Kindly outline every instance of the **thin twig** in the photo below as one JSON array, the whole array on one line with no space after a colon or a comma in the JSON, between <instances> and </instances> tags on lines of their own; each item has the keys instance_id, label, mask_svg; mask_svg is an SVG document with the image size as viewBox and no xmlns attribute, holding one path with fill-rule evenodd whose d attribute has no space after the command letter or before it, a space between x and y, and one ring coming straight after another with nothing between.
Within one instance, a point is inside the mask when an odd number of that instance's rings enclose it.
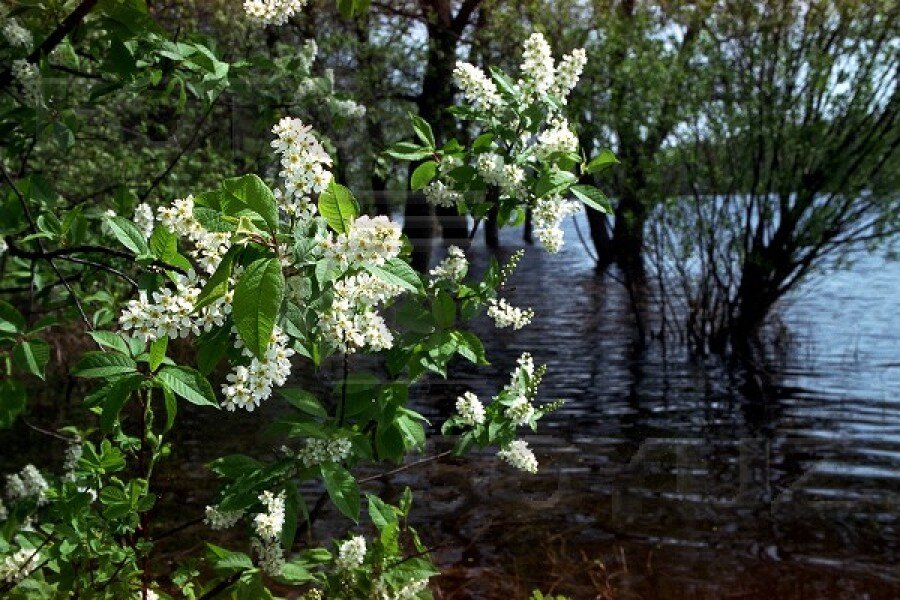
<instances>
[{"instance_id":1,"label":"thin twig","mask_svg":"<svg viewBox=\"0 0 900 600\"><path fill-rule=\"evenodd\" d=\"M367 483L373 481L385 478L421 465L436 461L452 454L453 450L448 450L435 455L425 458L419 460L383 473L363 478L358 480L359 484Z\"/></svg>"}]
</instances>

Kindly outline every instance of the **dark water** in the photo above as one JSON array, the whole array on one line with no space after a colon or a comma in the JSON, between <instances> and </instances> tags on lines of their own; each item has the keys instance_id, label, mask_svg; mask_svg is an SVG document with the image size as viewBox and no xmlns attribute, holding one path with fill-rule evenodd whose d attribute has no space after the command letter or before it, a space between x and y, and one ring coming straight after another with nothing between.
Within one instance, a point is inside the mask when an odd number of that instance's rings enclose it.
<instances>
[{"instance_id":1,"label":"dark water","mask_svg":"<svg viewBox=\"0 0 900 600\"><path fill-rule=\"evenodd\" d=\"M485 322L479 323L493 366L475 369L460 364L445 382L434 378L418 388L413 406L438 424L458 394L469 388L488 398L503 384L521 351L550 366L540 398L567 400L564 409L544 419L538 434L526 436L542 465L537 477L523 476L500 464L490 451L462 461L433 463L366 487L392 496L408 485L418 492L412 518L445 573L437 582L442 598L520 598L534 588L589 599L611 592L621 598L892 598L900 596L900 543L898 501L900 497L900 265L866 255L851 270L817 276L786 302L779 313L790 335L768 367L774 390L768 398L747 397L741 381L712 362L696 362L677 343L639 345L626 291L613 278L599 278L573 231L567 232L567 247L555 257L530 249L512 283L510 302L536 308L534 324L514 334L494 330ZM275 401L252 415L192 413L177 427L182 449L161 477L163 519L174 523L200 515L215 487L201 464L215 456L234 451L266 454L274 444L259 433L279 409ZM166 541L162 547L173 564L198 549L207 532L194 528ZM346 523L329 514L314 530L319 537L341 532ZM515 231L503 234L503 257L521 245ZM477 244L470 253L479 269L486 263L487 251Z\"/></svg>"}]
</instances>

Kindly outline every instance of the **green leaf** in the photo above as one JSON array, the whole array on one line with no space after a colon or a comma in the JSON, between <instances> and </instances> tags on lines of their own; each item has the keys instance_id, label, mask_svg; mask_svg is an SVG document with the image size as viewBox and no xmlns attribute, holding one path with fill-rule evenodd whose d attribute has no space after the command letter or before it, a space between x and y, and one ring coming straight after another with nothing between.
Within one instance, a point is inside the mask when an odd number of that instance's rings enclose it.
<instances>
[{"instance_id":1,"label":"green leaf","mask_svg":"<svg viewBox=\"0 0 900 600\"><path fill-rule=\"evenodd\" d=\"M512 79L497 67L491 65L490 72L493 80L497 85L499 89L504 95L515 98L518 94L515 84Z\"/></svg>"},{"instance_id":2,"label":"green leaf","mask_svg":"<svg viewBox=\"0 0 900 600\"><path fill-rule=\"evenodd\" d=\"M254 355L261 358L265 355L284 295L285 282L279 258L262 258L253 262L243 273L235 286L232 310L234 323L243 342Z\"/></svg>"},{"instance_id":3,"label":"green leaf","mask_svg":"<svg viewBox=\"0 0 900 600\"><path fill-rule=\"evenodd\" d=\"M360 509L360 492L354 477L345 469L336 463L326 463L319 466L326 489L332 501L342 514L358 523Z\"/></svg>"},{"instance_id":4,"label":"green leaf","mask_svg":"<svg viewBox=\"0 0 900 600\"><path fill-rule=\"evenodd\" d=\"M27 324L25 319L17 309L7 302L0 300L0 332L11 333L15 333L23 331Z\"/></svg>"},{"instance_id":5,"label":"green leaf","mask_svg":"<svg viewBox=\"0 0 900 600\"><path fill-rule=\"evenodd\" d=\"M176 367L165 367L156 375L156 379L175 393L194 405L218 407L212 387L205 377L197 371L188 367L180 366Z\"/></svg>"},{"instance_id":6,"label":"green leaf","mask_svg":"<svg viewBox=\"0 0 900 600\"><path fill-rule=\"evenodd\" d=\"M174 424L177 414L177 401L174 392L169 388L165 386L161 386L163 393L164 404L166 411L166 421L163 429L163 433L168 432Z\"/></svg>"},{"instance_id":7,"label":"green leaf","mask_svg":"<svg viewBox=\"0 0 900 600\"><path fill-rule=\"evenodd\" d=\"M204 307L214 302L227 293L229 280L233 271L234 260L235 256L240 250L240 246L232 246L222 258L216 270L208 280L202 289L196 300L193 312L197 312Z\"/></svg>"},{"instance_id":8,"label":"green leaf","mask_svg":"<svg viewBox=\"0 0 900 600\"><path fill-rule=\"evenodd\" d=\"M151 371L154 372L159 368L166 356L167 347L169 339L168 336L164 336L152 342L150 346L148 363Z\"/></svg>"},{"instance_id":9,"label":"green leaf","mask_svg":"<svg viewBox=\"0 0 900 600\"><path fill-rule=\"evenodd\" d=\"M441 327L446 329L454 325L456 318L456 304L453 298L446 292L441 289L438 293L432 304L432 313L437 324Z\"/></svg>"},{"instance_id":10,"label":"green leaf","mask_svg":"<svg viewBox=\"0 0 900 600\"><path fill-rule=\"evenodd\" d=\"M111 388L105 399L101 404L101 415L100 420L101 428L106 434L112 431L115 424L123 407L130 397L133 392L139 388L143 377L139 374L135 374L118 380Z\"/></svg>"},{"instance_id":11,"label":"green leaf","mask_svg":"<svg viewBox=\"0 0 900 600\"><path fill-rule=\"evenodd\" d=\"M478 136L472 143L472 150L477 153L489 151L493 145L494 133L485 133Z\"/></svg>"},{"instance_id":12,"label":"green leaf","mask_svg":"<svg viewBox=\"0 0 900 600\"><path fill-rule=\"evenodd\" d=\"M257 471L264 465L258 461L248 456L240 454L234 454L218 458L207 465L210 470L220 477L231 479L237 479L241 477Z\"/></svg>"},{"instance_id":13,"label":"green leaf","mask_svg":"<svg viewBox=\"0 0 900 600\"><path fill-rule=\"evenodd\" d=\"M486 358L485 350L482 341L474 334L468 331L456 331L454 334L457 340L458 344L456 352L473 363L481 365L485 365L489 364Z\"/></svg>"},{"instance_id":14,"label":"green leaf","mask_svg":"<svg viewBox=\"0 0 900 600\"><path fill-rule=\"evenodd\" d=\"M577 178L572 172L555 170L547 171L538 181L535 188L535 195L539 198L559 193L577 182Z\"/></svg>"},{"instance_id":15,"label":"green leaf","mask_svg":"<svg viewBox=\"0 0 900 600\"><path fill-rule=\"evenodd\" d=\"M142 232L129 220L123 217L106 217L106 223L112 233L121 244L138 256L150 255L150 251L147 240Z\"/></svg>"},{"instance_id":16,"label":"green leaf","mask_svg":"<svg viewBox=\"0 0 900 600\"><path fill-rule=\"evenodd\" d=\"M410 181L410 186L413 191L422 189L428 185L433 180L437 173L438 164L434 161L428 161L419 165L412 173Z\"/></svg>"},{"instance_id":17,"label":"green leaf","mask_svg":"<svg viewBox=\"0 0 900 600\"><path fill-rule=\"evenodd\" d=\"M620 162L612 151L608 149L604 149L601 153L589 162L584 169L584 173L593 174L598 174L617 164L620 164Z\"/></svg>"},{"instance_id":18,"label":"green leaf","mask_svg":"<svg viewBox=\"0 0 900 600\"><path fill-rule=\"evenodd\" d=\"M575 196L587 205L603 213L608 214L612 214L612 206L602 191L595 187L584 185L577 185L569 188Z\"/></svg>"},{"instance_id":19,"label":"green leaf","mask_svg":"<svg viewBox=\"0 0 900 600\"><path fill-rule=\"evenodd\" d=\"M108 331L93 331L88 333L101 347L112 349L122 354L129 355L130 351L128 345L119 333Z\"/></svg>"},{"instance_id":20,"label":"green leaf","mask_svg":"<svg viewBox=\"0 0 900 600\"><path fill-rule=\"evenodd\" d=\"M349 189L332 181L326 190L319 195L318 206L320 213L325 219L330 227L338 233L346 233L353 221L359 214L359 207Z\"/></svg>"},{"instance_id":21,"label":"green leaf","mask_svg":"<svg viewBox=\"0 0 900 600\"><path fill-rule=\"evenodd\" d=\"M121 354L99 351L93 351L85 354L71 371L77 376L87 378L105 378L118 375L133 373L137 371L137 366L134 360Z\"/></svg>"},{"instance_id":22,"label":"green leaf","mask_svg":"<svg viewBox=\"0 0 900 600\"><path fill-rule=\"evenodd\" d=\"M227 202L231 208L235 201L239 202L262 217L268 228L269 232L273 234L277 232L278 224L278 211L276 201L273 193L263 181L255 173L240 177L226 180L223 185Z\"/></svg>"},{"instance_id":23,"label":"green leaf","mask_svg":"<svg viewBox=\"0 0 900 600\"><path fill-rule=\"evenodd\" d=\"M280 394L287 399L289 403L298 409L306 413L314 416L323 418L327 417L327 411L317 398L311 393L305 390L297 388L281 389Z\"/></svg>"},{"instance_id":24,"label":"green leaf","mask_svg":"<svg viewBox=\"0 0 900 600\"><path fill-rule=\"evenodd\" d=\"M386 503L377 496L373 494L366 494L369 515L373 523L379 531L389 524L398 523L398 518L395 509Z\"/></svg>"},{"instance_id":25,"label":"green leaf","mask_svg":"<svg viewBox=\"0 0 900 600\"><path fill-rule=\"evenodd\" d=\"M394 158L412 161L432 157L434 153L431 149L423 147L411 142L399 142L388 148L385 153Z\"/></svg>"},{"instance_id":26,"label":"green leaf","mask_svg":"<svg viewBox=\"0 0 900 600\"><path fill-rule=\"evenodd\" d=\"M409 116L412 122L412 126L418 138L430 149L434 149L436 146L435 138L431 126L422 118L416 115L410 113Z\"/></svg>"},{"instance_id":27,"label":"green leaf","mask_svg":"<svg viewBox=\"0 0 900 600\"><path fill-rule=\"evenodd\" d=\"M26 396L24 387L19 381L8 379L0 381L0 428L8 428L23 411L26 405Z\"/></svg>"},{"instance_id":28,"label":"green leaf","mask_svg":"<svg viewBox=\"0 0 900 600\"><path fill-rule=\"evenodd\" d=\"M382 267L367 263L363 264L364 269L380 279L386 282L414 292L418 290L421 283L414 271L404 261L400 260L399 262L408 267L412 271L412 275L401 268L396 264L387 263Z\"/></svg>"},{"instance_id":29,"label":"green leaf","mask_svg":"<svg viewBox=\"0 0 900 600\"><path fill-rule=\"evenodd\" d=\"M44 380L45 374L45 369L50 357L50 351L49 346L45 341L38 339L24 340L15 345L13 349L13 358L19 367Z\"/></svg>"}]
</instances>

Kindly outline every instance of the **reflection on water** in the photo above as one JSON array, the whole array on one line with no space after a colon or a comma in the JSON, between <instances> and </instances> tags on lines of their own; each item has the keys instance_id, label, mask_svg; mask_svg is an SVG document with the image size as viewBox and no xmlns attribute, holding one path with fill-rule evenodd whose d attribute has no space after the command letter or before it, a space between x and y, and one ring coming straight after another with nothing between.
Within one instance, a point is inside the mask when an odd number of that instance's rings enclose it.
<instances>
[{"instance_id":1,"label":"reflection on water","mask_svg":"<svg viewBox=\"0 0 900 600\"><path fill-rule=\"evenodd\" d=\"M407 485L429 493L417 495L413 520L446 573L440 580L443 598L517 598L533 587L590 599L610 585L619 597L668 598L891 598L900 595L898 504L900 497L900 303L900 265L866 256L849 271L819 276L788 300L781 314L792 335L788 350L771 366L775 392L768 399L743 397L741 382L711 362L692 360L676 343L640 345L624 289L610 277L599 278L571 230L566 248L557 256L530 251L512 282L509 301L536 308L534 324L517 333L492 330L484 321L474 328L484 335L492 366L475 369L460 363L446 381L432 379L417 389L414 407L440 426L439 415L450 410L455 396L469 388L487 398L503 385L520 352L528 351L551 368L542 387L542 399L566 399L565 408L544 419L537 435L527 436L542 464L539 476L522 477L500 464L490 452L397 474L390 482L369 484L392 495ZM214 456L235 451L267 452L273 443L260 435L262 424L278 412L277 402L250 416L191 411L176 433L183 446L162 479L163 501L181 507L172 522L199 515L215 487L201 465ZM190 530L167 545L172 563L200 547L199 532ZM317 535L340 533L347 523L331 516L315 527ZM515 231L504 234L503 257L520 245ZM488 251L477 245L471 252L478 270L484 268Z\"/></svg>"}]
</instances>

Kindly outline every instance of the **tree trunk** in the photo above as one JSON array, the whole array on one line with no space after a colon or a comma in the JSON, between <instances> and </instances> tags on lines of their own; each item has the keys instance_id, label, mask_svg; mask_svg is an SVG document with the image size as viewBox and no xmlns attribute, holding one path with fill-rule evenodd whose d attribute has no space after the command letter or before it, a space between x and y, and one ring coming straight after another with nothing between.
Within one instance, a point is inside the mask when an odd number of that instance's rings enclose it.
<instances>
[{"instance_id":1,"label":"tree trunk","mask_svg":"<svg viewBox=\"0 0 900 600\"><path fill-rule=\"evenodd\" d=\"M493 204L489 210L485 219L484 228L485 243L489 248L494 249L499 248L499 235L498 212L497 204Z\"/></svg>"}]
</instances>

